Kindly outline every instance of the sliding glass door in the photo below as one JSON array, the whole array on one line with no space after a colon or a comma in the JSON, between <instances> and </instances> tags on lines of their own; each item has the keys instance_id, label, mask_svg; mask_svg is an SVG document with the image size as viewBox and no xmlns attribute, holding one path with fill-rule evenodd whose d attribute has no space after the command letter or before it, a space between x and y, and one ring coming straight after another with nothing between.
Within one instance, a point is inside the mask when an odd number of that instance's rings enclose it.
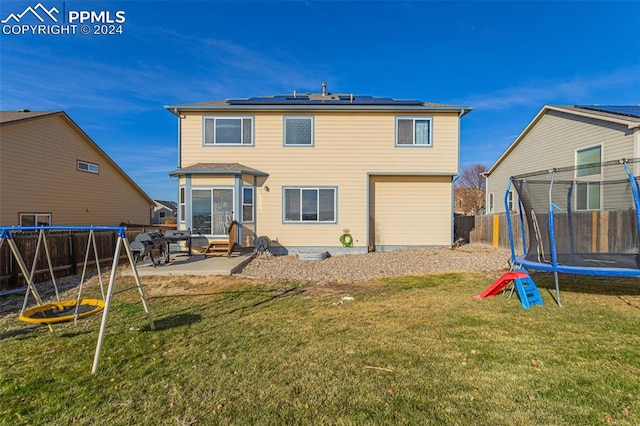
<instances>
[{"instance_id":1,"label":"sliding glass door","mask_svg":"<svg viewBox=\"0 0 640 426\"><path fill-rule=\"evenodd\" d=\"M227 236L226 230L233 219L233 189L227 188L213 188L211 189L194 189L192 192L192 232L196 234L219 236Z\"/></svg>"}]
</instances>

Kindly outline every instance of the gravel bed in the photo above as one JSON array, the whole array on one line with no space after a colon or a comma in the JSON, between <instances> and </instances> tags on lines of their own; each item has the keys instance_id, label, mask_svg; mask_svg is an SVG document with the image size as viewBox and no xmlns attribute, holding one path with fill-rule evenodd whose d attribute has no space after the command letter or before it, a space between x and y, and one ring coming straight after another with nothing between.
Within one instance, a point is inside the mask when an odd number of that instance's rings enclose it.
<instances>
[{"instance_id":1,"label":"gravel bed","mask_svg":"<svg viewBox=\"0 0 640 426\"><path fill-rule=\"evenodd\" d=\"M266 258L262 256L255 258L238 275L253 278L293 280L311 282L355 282L378 278L408 275L417 275L458 271L496 271L508 268L509 250L482 244L470 244L457 248L441 248L407 249L384 253L370 253L362 255L344 255L334 256L320 261L302 260L293 255Z\"/></svg>"}]
</instances>

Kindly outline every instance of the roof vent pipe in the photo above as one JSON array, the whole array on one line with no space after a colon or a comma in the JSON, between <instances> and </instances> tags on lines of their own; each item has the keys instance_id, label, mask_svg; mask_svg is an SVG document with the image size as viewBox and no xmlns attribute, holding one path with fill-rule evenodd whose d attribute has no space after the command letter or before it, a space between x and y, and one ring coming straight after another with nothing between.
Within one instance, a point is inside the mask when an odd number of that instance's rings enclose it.
<instances>
[{"instance_id":1,"label":"roof vent pipe","mask_svg":"<svg viewBox=\"0 0 640 426\"><path fill-rule=\"evenodd\" d=\"M326 96L327 93L326 90L327 85L326 82L323 82L322 85L322 96Z\"/></svg>"}]
</instances>

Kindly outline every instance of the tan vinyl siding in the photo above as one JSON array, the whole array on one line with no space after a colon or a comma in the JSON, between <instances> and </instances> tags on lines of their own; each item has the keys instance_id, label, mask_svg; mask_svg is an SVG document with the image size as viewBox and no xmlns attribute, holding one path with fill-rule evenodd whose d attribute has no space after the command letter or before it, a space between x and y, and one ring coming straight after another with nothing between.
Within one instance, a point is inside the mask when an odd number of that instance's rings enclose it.
<instances>
[{"instance_id":1,"label":"tan vinyl siding","mask_svg":"<svg viewBox=\"0 0 640 426\"><path fill-rule=\"evenodd\" d=\"M241 232L241 241L238 242L244 247L250 247L254 245L254 241L257 236L255 233L255 227L252 223L248 225L243 225Z\"/></svg>"},{"instance_id":2,"label":"tan vinyl siding","mask_svg":"<svg viewBox=\"0 0 640 426\"><path fill-rule=\"evenodd\" d=\"M452 233L451 178L444 176L370 176L370 227L371 238L375 246L393 246L397 245L418 246L444 246L451 245Z\"/></svg>"},{"instance_id":3,"label":"tan vinyl siding","mask_svg":"<svg viewBox=\"0 0 640 426\"><path fill-rule=\"evenodd\" d=\"M228 187L235 185L235 178L231 175L226 175L220 176L216 175L212 176L202 175L203 176L198 176L192 180L192 187L211 187L215 186Z\"/></svg>"},{"instance_id":4,"label":"tan vinyl siding","mask_svg":"<svg viewBox=\"0 0 640 426\"><path fill-rule=\"evenodd\" d=\"M487 194L494 192L494 212L505 212L503 199L510 176L559 167L575 166L575 151L598 145L602 145L602 161L607 161L633 157L634 151L634 132L624 125L574 115L558 111L551 110L546 112L539 120L504 159L487 179ZM609 200L613 205L618 201Z\"/></svg>"},{"instance_id":5,"label":"tan vinyl siding","mask_svg":"<svg viewBox=\"0 0 640 426\"><path fill-rule=\"evenodd\" d=\"M395 120L398 115L415 117L421 115L407 112L353 112L305 111L304 115L314 116L314 147L283 147L283 116L288 114L283 111L265 112L238 111L228 115L254 116L254 147L203 146L203 116L222 115L218 114L184 112L181 122L182 140L181 167L204 162L239 163L269 174L267 178L258 178L258 186L255 191L256 223L259 235L266 235L277 244L289 246L340 246L339 239L345 229L349 229L354 239L354 246L366 247L367 241L367 195L368 173L426 174L426 173L447 175L449 180L458 171L458 113L421 113L432 118L433 134L432 147L395 147ZM336 187L337 209L337 223L283 223L282 205L283 187ZM204 180L200 175L192 175L192 186L201 185ZM451 193L447 191L442 201L450 212Z\"/></svg>"},{"instance_id":6,"label":"tan vinyl siding","mask_svg":"<svg viewBox=\"0 0 640 426\"><path fill-rule=\"evenodd\" d=\"M416 114L398 113L352 113L308 112L315 117L315 147L283 147L283 112L252 114L239 112L231 115L254 115L255 146L203 146L202 114L187 113L181 123L182 135L182 168L200 162L238 162L274 175L284 168L295 167L305 170L309 166L319 169L358 168L357 161L363 161L366 152L366 165L369 170L417 172L453 172L457 171L458 137L458 115L453 113L423 114L433 117L433 147L394 147L395 116L417 116Z\"/></svg>"},{"instance_id":7,"label":"tan vinyl siding","mask_svg":"<svg viewBox=\"0 0 640 426\"><path fill-rule=\"evenodd\" d=\"M129 183L92 144L85 139L62 115L53 115L12 124L6 124L1 127L0 148L0 226L19 225L19 213L51 213L53 225L119 225L122 221L137 224L150 224L150 201ZM99 165L99 173L95 174L77 170L77 160Z\"/></svg>"}]
</instances>

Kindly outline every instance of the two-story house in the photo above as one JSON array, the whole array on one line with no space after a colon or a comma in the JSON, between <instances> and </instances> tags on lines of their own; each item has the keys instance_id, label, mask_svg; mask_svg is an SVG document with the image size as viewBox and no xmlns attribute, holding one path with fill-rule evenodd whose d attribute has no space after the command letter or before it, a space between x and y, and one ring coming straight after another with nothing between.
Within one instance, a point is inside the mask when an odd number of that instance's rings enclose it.
<instances>
[{"instance_id":1,"label":"two-story house","mask_svg":"<svg viewBox=\"0 0 640 426\"><path fill-rule=\"evenodd\" d=\"M0 226L81 225L105 225L112 226L127 223L142 225L150 224L153 201L83 130L63 111L22 111L0 111Z\"/></svg>"},{"instance_id":2,"label":"two-story house","mask_svg":"<svg viewBox=\"0 0 640 426\"><path fill-rule=\"evenodd\" d=\"M154 204L153 211L152 224L164 224L173 223L177 216L177 203L173 201L158 200L154 200L155 206Z\"/></svg>"},{"instance_id":3,"label":"two-story house","mask_svg":"<svg viewBox=\"0 0 640 426\"><path fill-rule=\"evenodd\" d=\"M596 211L606 207L605 198L600 182L611 176L604 176L601 167L584 167L589 164L640 157L640 105L613 105L567 106L545 105L486 173L486 204L488 213L500 213L505 211L504 199L506 194L508 210L517 211L518 201L516 190L512 188L506 193L510 177L516 175L555 168L575 166L583 168L577 169L574 177L577 184L576 190L572 195L575 209ZM632 173L638 175L640 171L636 165Z\"/></svg>"},{"instance_id":4,"label":"two-story house","mask_svg":"<svg viewBox=\"0 0 640 426\"><path fill-rule=\"evenodd\" d=\"M460 118L470 111L470 107L356 95L327 93L325 84L321 94L299 94L259 97L165 106L178 117L179 150L178 169L169 174L179 178L178 203L178 227L212 238L224 235L226 227L232 219L239 223L238 240L244 247L251 247L257 235L269 238L272 252L309 251L342 252L340 238L345 232L351 235L355 252L384 251L411 247L452 246L452 180L458 172L459 156Z\"/></svg>"}]
</instances>

